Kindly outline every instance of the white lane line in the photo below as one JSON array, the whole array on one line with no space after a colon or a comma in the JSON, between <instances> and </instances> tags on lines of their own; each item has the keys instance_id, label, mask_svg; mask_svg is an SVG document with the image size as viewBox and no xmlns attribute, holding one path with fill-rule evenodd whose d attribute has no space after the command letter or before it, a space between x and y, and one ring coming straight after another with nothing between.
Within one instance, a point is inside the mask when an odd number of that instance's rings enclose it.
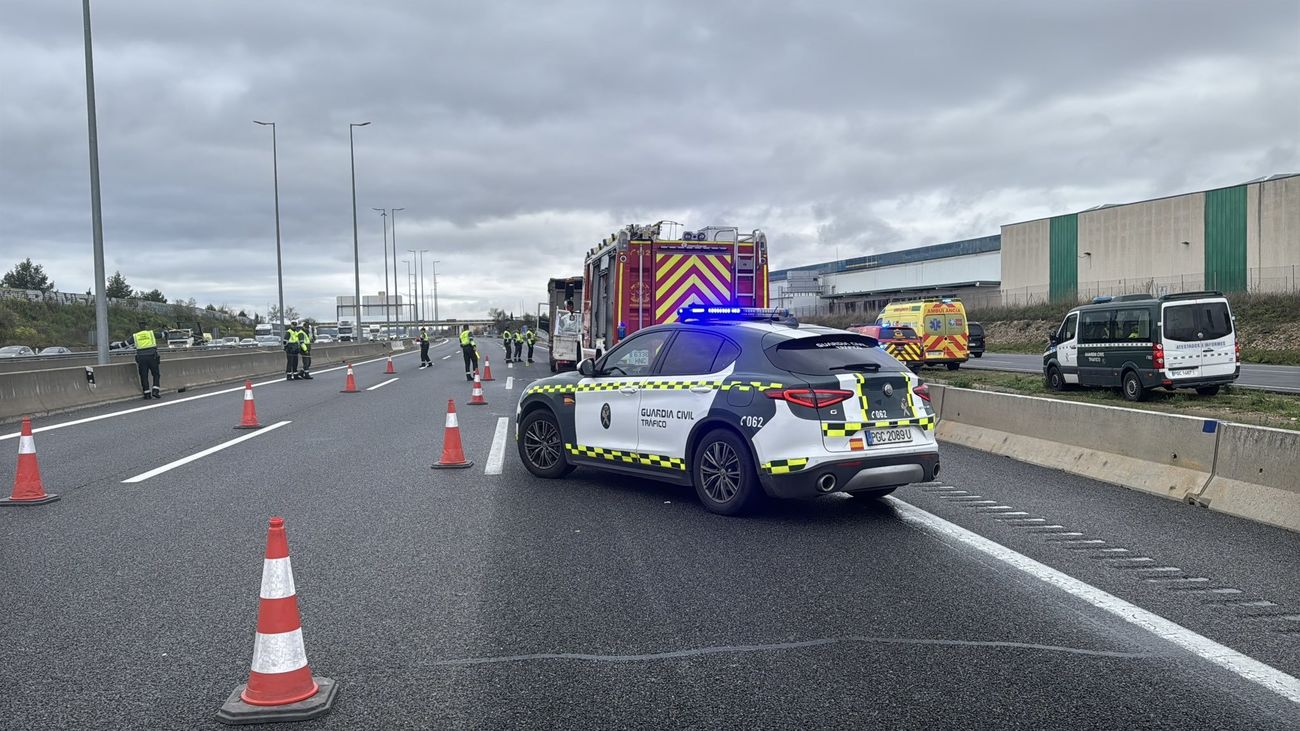
<instances>
[{"instance_id":1,"label":"white lane line","mask_svg":"<svg viewBox=\"0 0 1300 731\"><path fill-rule=\"evenodd\" d=\"M508 376L506 380L505 386L506 390L512 390L514 385L514 380L515 380L513 376Z\"/></svg>"},{"instance_id":2,"label":"white lane line","mask_svg":"<svg viewBox=\"0 0 1300 731\"><path fill-rule=\"evenodd\" d=\"M232 393L244 391L244 386L233 387L198 395L175 399L169 399L159 403L136 407L61 423L33 428L33 434L50 431L144 411L172 406L196 400ZM253 384L254 388L285 383L285 378L281 376ZM347 365L342 365L313 372L317 375L346 369ZM385 360L387 355L374 359L351 363L355 367ZM21 432L15 432L10 434L0 435L0 441L19 438ZM407 352L393 357L399 357Z\"/></svg>"},{"instance_id":3,"label":"white lane line","mask_svg":"<svg viewBox=\"0 0 1300 731\"><path fill-rule=\"evenodd\" d=\"M441 358L442 360L446 360L451 358L451 354L447 354L449 355L446 355Z\"/></svg>"},{"instance_id":4,"label":"white lane line","mask_svg":"<svg viewBox=\"0 0 1300 731\"><path fill-rule=\"evenodd\" d=\"M367 388L366 391L372 391L399 380L396 376L395 378L389 379Z\"/></svg>"},{"instance_id":5,"label":"white lane line","mask_svg":"<svg viewBox=\"0 0 1300 731\"><path fill-rule=\"evenodd\" d=\"M1244 679L1258 684L1296 704L1300 704L1300 679L1279 670L1169 620L1108 593L894 497L884 498L897 509L902 519L923 530L962 544L996 559L1145 630L1183 649Z\"/></svg>"},{"instance_id":6,"label":"white lane line","mask_svg":"<svg viewBox=\"0 0 1300 731\"><path fill-rule=\"evenodd\" d=\"M502 473L508 428L508 417L502 417L498 419L489 455L485 468L485 475L498 475Z\"/></svg>"},{"instance_id":7,"label":"white lane line","mask_svg":"<svg viewBox=\"0 0 1300 731\"><path fill-rule=\"evenodd\" d=\"M265 427L199 452L124 480L123 483L138 483L222 450L240 443L263 435L291 423L291 421L286 420Z\"/></svg>"}]
</instances>

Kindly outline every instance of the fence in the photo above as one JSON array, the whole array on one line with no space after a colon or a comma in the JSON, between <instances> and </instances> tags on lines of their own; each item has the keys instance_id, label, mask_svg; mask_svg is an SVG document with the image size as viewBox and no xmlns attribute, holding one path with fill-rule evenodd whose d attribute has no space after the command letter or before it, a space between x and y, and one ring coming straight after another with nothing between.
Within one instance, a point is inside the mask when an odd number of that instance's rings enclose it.
<instances>
[{"instance_id":1,"label":"fence","mask_svg":"<svg viewBox=\"0 0 1300 731\"><path fill-rule=\"evenodd\" d=\"M254 324L252 319L220 311L179 304L169 304L131 298L125 299L109 298L110 305L146 311L176 319L205 317L248 325ZM59 305L94 305L94 296L80 293L56 292L42 292L38 290L25 290L0 288L0 298L13 299L51 303Z\"/></svg>"}]
</instances>

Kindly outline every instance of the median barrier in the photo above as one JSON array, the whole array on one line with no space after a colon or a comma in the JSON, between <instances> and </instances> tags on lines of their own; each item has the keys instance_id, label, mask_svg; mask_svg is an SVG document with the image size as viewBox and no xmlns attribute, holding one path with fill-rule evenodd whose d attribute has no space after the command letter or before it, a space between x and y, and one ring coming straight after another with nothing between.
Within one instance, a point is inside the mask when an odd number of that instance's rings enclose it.
<instances>
[{"instance_id":1,"label":"median barrier","mask_svg":"<svg viewBox=\"0 0 1300 731\"><path fill-rule=\"evenodd\" d=\"M137 367L132 361L92 366L95 378L93 387L86 379L86 366L78 366L0 373L0 421L12 420L25 415L39 415L59 412L86 406L141 398ZM166 350L162 352L162 381L165 392L283 372L285 361L284 353L276 348L256 351L169 359ZM379 356L389 351L386 342L369 344L342 344L313 350L314 368Z\"/></svg>"},{"instance_id":2,"label":"median barrier","mask_svg":"<svg viewBox=\"0 0 1300 731\"><path fill-rule=\"evenodd\" d=\"M1189 501L1219 511L1300 532L1300 432L1263 427L1224 423L1219 427L1218 450L1213 475L1204 489Z\"/></svg>"},{"instance_id":3,"label":"median barrier","mask_svg":"<svg viewBox=\"0 0 1300 731\"><path fill-rule=\"evenodd\" d=\"M1183 501L1201 490L1210 478L1214 464L1217 422L1191 417L1037 397L946 387L941 389L938 439Z\"/></svg>"}]
</instances>

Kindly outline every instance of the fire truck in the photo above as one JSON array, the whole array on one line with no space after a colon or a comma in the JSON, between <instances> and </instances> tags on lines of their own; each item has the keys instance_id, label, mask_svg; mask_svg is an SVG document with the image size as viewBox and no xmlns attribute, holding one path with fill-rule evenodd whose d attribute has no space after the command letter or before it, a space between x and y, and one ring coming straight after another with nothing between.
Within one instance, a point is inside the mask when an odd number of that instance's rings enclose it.
<instances>
[{"instance_id":1,"label":"fire truck","mask_svg":"<svg viewBox=\"0 0 1300 731\"><path fill-rule=\"evenodd\" d=\"M646 225L629 225L605 239L586 254L582 308L584 356L596 356L643 327L675 321L678 309L692 304L766 307L768 303L768 266L766 234L757 229L745 234L735 227L713 225L697 231L683 231L677 239L660 238L663 225L681 226L670 221Z\"/></svg>"}]
</instances>

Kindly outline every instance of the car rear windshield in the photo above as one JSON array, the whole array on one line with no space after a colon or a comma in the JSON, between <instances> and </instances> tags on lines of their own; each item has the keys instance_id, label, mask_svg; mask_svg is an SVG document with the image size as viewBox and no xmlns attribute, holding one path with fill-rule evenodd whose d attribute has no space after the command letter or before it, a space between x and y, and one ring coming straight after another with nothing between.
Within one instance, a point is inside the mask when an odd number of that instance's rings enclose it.
<instances>
[{"instance_id":1,"label":"car rear windshield","mask_svg":"<svg viewBox=\"0 0 1300 731\"><path fill-rule=\"evenodd\" d=\"M1210 301L1169 306L1164 309L1163 334L1165 338L1180 341L1191 341L1212 340L1225 337L1233 332L1232 323L1227 303L1223 301Z\"/></svg>"},{"instance_id":2,"label":"car rear windshield","mask_svg":"<svg viewBox=\"0 0 1300 731\"><path fill-rule=\"evenodd\" d=\"M968 332L971 337L984 336L984 330L980 324L972 322L968 322Z\"/></svg>"},{"instance_id":3,"label":"car rear windshield","mask_svg":"<svg viewBox=\"0 0 1300 731\"><path fill-rule=\"evenodd\" d=\"M810 375L836 375L858 371L872 371L877 367L883 371L893 371L899 368L898 362L881 350L874 338L848 333L789 339L767 349L767 355L771 363L778 368L795 373Z\"/></svg>"},{"instance_id":4,"label":"car rear windshield","mask_svg":"<svg viewBox=\"0 0 1300 731\"><path fill-rule=\"evenodd\" d=\"M910 339L915 339L918 337L915 331L909 327L889 327L881 329L881 333L882 337L895 339L899 338Z\"/></svg>"}]
</instances>

